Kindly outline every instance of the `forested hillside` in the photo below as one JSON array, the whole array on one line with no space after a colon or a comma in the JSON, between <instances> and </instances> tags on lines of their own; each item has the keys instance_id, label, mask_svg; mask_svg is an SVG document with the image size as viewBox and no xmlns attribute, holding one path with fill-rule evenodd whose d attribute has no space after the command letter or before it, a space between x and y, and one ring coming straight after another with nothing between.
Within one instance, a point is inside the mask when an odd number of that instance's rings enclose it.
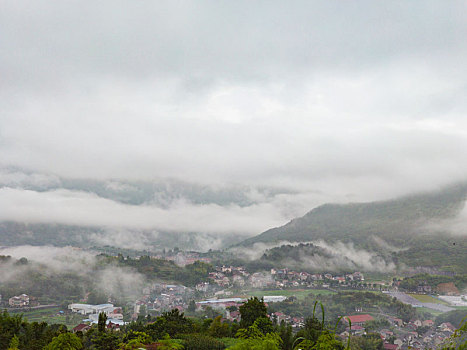
<instances>
[{"instance_id":1,"label":"forested hillside","mask_svg":"<svg viewBox=\"0 0 467 350\"><path fill-rule=\"evenodd\" d=\"M448 231L438 224L434 230L432 224L455 218L463 208L467 193L467 184L463 183L436 192L414 195L392 200L367 203L333 204L325 204L314 209L301 218L294 219L284 226L272 229L242 242L242 246L248 246L258 242L278 242L282 241L299 242L304 242L324 240L329 243L335 242L352 243L359 248L378 252L384 256L392 255L396 262L402 262L410 266L438 266L455 270L464 270L467 265L467 236L451 236ZM431 254L425 254L428 249Z\"/></svg>"}]
</instances>

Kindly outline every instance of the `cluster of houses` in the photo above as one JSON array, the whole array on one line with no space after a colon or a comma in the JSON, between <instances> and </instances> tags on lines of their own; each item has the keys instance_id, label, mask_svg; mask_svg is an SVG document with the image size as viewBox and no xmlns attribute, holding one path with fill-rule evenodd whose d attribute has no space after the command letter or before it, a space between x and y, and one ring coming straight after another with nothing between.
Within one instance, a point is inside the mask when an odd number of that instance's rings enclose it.
<instances>
[{"instance_id":1,"label":"cluster of houses","mask_svg":"<svg viewBox=\"0 0 467 350\"><path fill-rule=\"evenodd\" d=\"M82 325L97 324L98 322L99 314L103 313L108 317L106 322L107 328L116 329L125 324L123 320L123 312L121 307L116 307L112 304L101 304L97 305L76 303L68 305L68 309L72 311L71 312L80 314L88 317L82 321L87 323L79 324L77 329L73 329L74 332L79 331L86 331L82 327L88 329Z\"/></svg>"},{"instance_id":2,"label":"cluster of houses","mask_svg":"<svg viewBox=\"0 0 467 350\"><path fill-rule=\"evenodd\" d=\"M277 322L277 323L281 323L283 321L291 325L293 329L298 329L304 326L305 324L305 318L303 317L292 317L281 312L275 312L269 315L270 319Z\"/></svg>"},{"instance_id":3,"label":"cluster of houses","mask_svg":"<svg viewBox=\"0 0 467 350\"><path fill-rule=\"evenodd\" d=\"M282 288L305 287L313 287L319 285L329 286L329 283L333 283L344 284L352 282L359 282L364 281L364 277L362 273L358 272L335 276L329 273L325 274L314 274L303 271L298 272L287 269L271 269L270 273L261 272L249 273L244 267L228 266L215 267L215 271L209 274L209 279L213 284L223 288L234 287L240 287L249 286L253 288ZM204 283L196 287L201 291L208 291L208 286Z\"/></svg>"},{"instance_id":4,"label":"cluster of houses","mask_svg":"<svg viewBox=\"0 0 467 350\"><path fill-rule=\"evenodd\" d=\"M421 320L417 319L406 322L399 318L387 316L391 328L384 328L377 331L383 341L384 348L388 350L397 350L418 349L435 348L441 344L444 344L448 339L455 332L456 328L449 322L443 323L436 327L434 321L430 319L426 320ZM366 314L343 316L342 321L346 326L346 330L339 335L345 340L349 335L354 336L361 336L366 334L365 327L366 323L374 320L373 316Z\"/></svg>"},{"instance_id":5,"label":"cluster of houses","mask_svg":"<svg viewBox=\"0 0 467 350\"><path fill-rule=\"evenodd\" d=\"M364 275L360 272L356 272L349 274L337 275L333 275L329 273L322 274L318 273L314 274L303 271L299 272L286 269L271 269L271 274L275 281L275 286L279 288L296 287L302 286L311 287L319 285L324 286L329 286L329 283L335 283L344 285L351 282L364 281Z\"/></svg>"},{"instance_id":6,"label":"cluster of houses","mask_svg":"<svg viewBox=\"0 0 467 350\"><path fill-rule=\"evenodd\" d=\"M186 252L178 251L178 252L171 254L158 255L152 256L155 258L170 261L172 261L179 266L184 266L195 263L196 261L200 261L206 263L211 263L212 259L205 257L201 257L199 253L195 252Z\"/></svg>"},{"instance_id":7,"label":"cluster of houses","mask_svg":"<svg viewBox=\"0 0 467 350\"><path fill-rule=\"evenodd\" d=\"M13 308L21 308L25 307L38 306L39 304L36 298L25 294L14 296L5 300L2 300L2 296L0 293L0 305Z\"/></svg>"},{"instance_id":8,"label":"cluster of houses","mask_svg":"<svg viewBox=\"0 0 467 350\"><path fill-rule=\"evenodd\" d=\"M10 298L9 299L9 306L15 308L21 307L25 307L30 305L30 298L29 296L25 294L22 294L18 296L14 296Z\"/></svg>"},{"instance_id":9,"label":"cluster of houses","mask_svg":"<svg viewBox=\"0 0 467 350\"><path fill-rule=\"evenodd\" d=\"M251 277L249 272L243 267L227 266L216 266L214 272L209 273L209 278L213 284L215 284L221 287L231 287L229 286L243 287L247 284L249 280L255 281L256 277Z\"/></svg>"},{"instance_id":10,"label":"cluster of houses","mask_svg":"<svg viewBox=\"0 0 467 350\"><path fill-rule=\"evenodd\" d=\"M156 283L150 287L144 289L142 298L136 301L133 318L137 318L144 305L146 311L155 311L159 313L173 309L178 309L182 312L192 305L196 311L202 311L211 308L223 315L223 320L240 322L240 316L239 307L245 302L247 298L233 297L220 298L216 297L194 302L196 290L185 286L160 283ZM400 350L434 348L443 343L455 332L455 327L449 323L444 323L436 327L433 320L412 320L406 323L402 319L386 315L385 317L390 325L377 331L383 341L384 348L388 350ZM123 323L123 317L121 308L115 307L111 304L92 305L86 304L71 304L67 307L72 311L87 316L83 323L74 328L74 332L81 331L83 332L90 328L90 324L97 323L99 313L103 312L108 316L107 328L117 329ZM345 324L345 331L339 335L345 340L349 335L357 337L366 334L365 324L375 318L368 314L346 315L342 320ZM295 329L303 327L305 321L303 317L293 317L283 312L277 311L268 316L279 323L283 321L289 324ZM267 304L286 300L286 296L265 296L263 301ZM361 309L355 310L361 313Z\"/></svg>"},{"instance_id":11,"label":"cluster of houses","mask_svg":"<svg viewBox=\"0 0 467 350\"><path fill-rule=\"evenodd\" d=\"M192 288L181 285L157 283L143 289L142 295L135 303L132 319L136 319L140 315L149 312L159 314L176 308L182 312L187 310L206 311L210 308L223 315L223 320L234 321L240 321L240 315L239 308L247 299L231 296L236 287L239 291L245 287L254 288L274 288L274 289L339 286L344 287L353 283L361 283L365 280L363 274L359 272L338 275L313 273L284 269L273 269L269 272L259 272L251 273L241 266L218 266L209 275L208 281L199 284ZM384 348L390 350L421 349L435 347L444 342L451 336L455 329L450 323L444 323L437 327L432 320L413 320L405 322L398 318L384 315L391 325L378 331L384 343ZM104 312L108 317L108 327L114 328L123 323L123 316L120 308L115 308L112 304L94 305L80 304L70 304L69 309L73 312L77 312L87 316L89 323L97 323L99 312ZM343 322L351 321L351 327L348 323L340 337L359 336L365 334L365 323L373 320L373 316L366 314L346 316ZM293 317L282 312L278 311L270 314L270 318L280 323L284 321L296 329L303 327L305 321L303 317ZM180 265L191 263L202 259L198 256L180 252L165 258L175 262ZM263 301L270 303L286 300L286 296L266 296ZM430 292L427 284L421 284L419 292L425 294ZM84 323L77 326L76 330L84 331L88 326ZM465 300L461 298L455 301L462 304ZM360 308L356 313L362 313Z\"/></svg>"},{"instance_id":12,"label":"cluster of houses","mask_svg":"<svg viewBox=\"0 0 467 350\"><path fill-rule=\"evenodd\" d=\"M183 312L188 306L189 302L194 298L194 289L182 285L178 285L162 283L155 283L149 287L144 288L142 297L136 301L132 318L136 319L141 312L143 306L147 311L151 310L159 313L173 309L178 309Z\"/></svg>"}]
</instances>

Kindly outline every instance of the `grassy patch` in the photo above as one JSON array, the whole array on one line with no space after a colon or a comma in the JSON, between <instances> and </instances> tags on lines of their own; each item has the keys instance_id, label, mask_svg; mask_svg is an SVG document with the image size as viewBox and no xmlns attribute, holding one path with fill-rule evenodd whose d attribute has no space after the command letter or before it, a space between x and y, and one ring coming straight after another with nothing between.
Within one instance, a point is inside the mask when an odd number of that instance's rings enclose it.
<instances>
[{"instance_id":1,"label":"grassy patch","mask_svg":"<svg viewBox=\"0 0 467 350\"><path fill-rule=\"evenodd\" d=\"M450 305L450 304L446 302L434 297L429 295L419 294L407 294L409 295L421 302L426 303L430 303L446 305Z\"/></svg>"},{"instance_id":2,"label":"grassy patch","mask_svg":"<svg viewBox=\"0 0 467 350\"><path fill-rule=\"evenodd\" d=\"M58 307L52 307L54 308L40 309L28 311L23 313L23 317L27 319L30 322L46 322L49 324L65 324L68 328L72 328L79 324L83 319L83 315L73 314L59 314L60 308Z\"/></svg>"},{"instance_id":3,"label":"grassy patch","mask_svg":"<svg viewBox=\"0 0 467 350\"><path fill-rule=\"evenodd\" d=\"M439 311L424 307L420 307L416 309L419 311L426 312L427 312L431 314L435 317L440 315L444 313L444 312Z\"/></svg>"}]
</instances>

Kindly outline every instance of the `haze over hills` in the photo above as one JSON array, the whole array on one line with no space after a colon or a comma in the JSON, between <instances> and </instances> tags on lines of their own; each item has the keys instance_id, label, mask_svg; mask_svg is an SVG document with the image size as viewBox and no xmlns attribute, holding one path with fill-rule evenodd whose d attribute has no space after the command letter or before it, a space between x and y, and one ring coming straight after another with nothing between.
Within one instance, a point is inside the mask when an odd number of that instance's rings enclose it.
<instances>
[{"instance_id":1,"label":"haze over hills","mask_svg":"<svg viewBox=\"0 0 467 350\"><path fill-rule=\"evenodd\" d=\"M467 311L467 64L467 10L463 1L346 1L85 1L3 1L0 6L0 311L0 339L0 349L38 350L71 347L75 350L139 348L238 349L346 348L358 349L429 348L452 339L433 316L458 307L462 318L445 317L442 322L460 322ZM65 323L75 334L69 333L58 323ZM423 291L434 295L406 295Z\"/></svg>"},{"instance_id":2,"label":"haze over hills","mask_svg":"<svg viewBox=\"0 0 467 350\"><path fill-rule=\"evenodd\" d=\"M457 231L461 223L467 192L467 184L463 183L432 192L408 196L391 200L367 203L329 204L322 205L312 210L302 217L293 220L283 226L268 230L244 241L240 245L247 246L263 243L271 244L275 242L316 242L323 241L329 244L338 242L375 252L411 266L432 266L463 271L467 265L467 235Z\"/></svg>"},{"instance_id":3,"label":"haze over hills","mask_svg":"<svg viewBox=\"0 0 467 350\"><path fill-rule=\"evenodd\" d=\"M17 171L4 174L1 179L3 191L18 191L44 197L48 203L59 203L63 201L74 210L73 215L61 221L55 219L66 215L55 204L45 207L51 214L40 213L40 221L28 220L35 212L26 206L23 211L31 211L23 220L21 216L14 220L3 219L0 223L0 245L43 245L93 247L109 246L139 250L155 250L175 247L205 251L209 249L222 249L242 241L246 234L229 234L229 230L236 231L235 225L254 230L256 213L254 207L278 207L267 212L267 218L275 218L276 222L284 221L284 216L278 215L283 207L290 207L290 200L280 203L281 198L294 195L290 190L270 187L252 189L246 186L215 187L170 180L155 182L77 180L37 173L27 174ZM456 256L455 266L466 260L460 249L465 239L454 235L457 245L453 246L449 233L457 216L461 214L467 193L467 183L460 183L435 192L423 193L384 201L343 204L324 204L283 226L268 230L240 243L244 246L260 243L325 241L329 243L353 244L358 248L377 253L388 258L400 258L411 266L426 265L445 265L430 256L418 253L430 247L435 250L447 245L450 250L452 260ZM102 211L94 215L91 209L97 201ZM118 213L130 214L119 222ZM200 208L209 208L209 212L200 212L192 216ZM131 215L133 210L143 210L144 217L136 213ZM222 226L213 225L214 220L222 221ZM226 227L224 234L219 234L219 227ZM447 252L442 249L438 257ZM228 216L230 212L236 212L234 216ZM195 220L200 224L191 225Z\"/></svg>"},{"instance_id":4,"label":"haze over hills","mask_svg":"<svg viewBox=\"0 0 467 350\"><path fill-rule=\"evenodd\" d=\"M306 202L293 190L276 186L252 186L237 184L205 184L164 178L143 181L119 179L81 179L61 177L54 174L0 167L0 245L52 245L99 246L112 245L117 247L133 249L153 249L174 248L202 250L217 249L237 243L256 232L280 223L303 212Z\"/></svg>"}]
</instances>

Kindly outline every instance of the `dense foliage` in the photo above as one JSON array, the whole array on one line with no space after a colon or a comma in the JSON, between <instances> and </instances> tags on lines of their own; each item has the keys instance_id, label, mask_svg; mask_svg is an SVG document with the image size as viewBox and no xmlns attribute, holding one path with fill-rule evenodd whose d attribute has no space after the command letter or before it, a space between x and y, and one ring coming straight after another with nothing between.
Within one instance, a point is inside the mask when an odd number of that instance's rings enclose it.
<instances>
[{"instance_id":1,"label":"dense foliage","mask_svg":"<svg viewBox=\"0 0 467 350\"><path fill-rule=\"evenodd\" d=\"M301 340L306 340L317 349L327 344L331 346L337 345L337 349L345 347L335 336L334 333L325 328L323 323L307 322L308 330L300 333L300 338L293 335L291 327L283 323L279 325L272 322L267 316L267 310L264 302L256 298L252 298L239 309L244 318L242 324L222 322L220 317L208 320L190 319L176 309L165 313L154 319L150 317L144 318L125 326L118 332L109 330L105 328L106 317L100 313L98 323L85 333L79 332L75 334L69 333L64 326L30 323L22 319L19 315L11 316L5 311L0 318L0 350L11 348L16 349L83 349L110 350L143 348L150 344L158 344L160 349L213 350L227 349L291 350L294 343L298 344Z\"/></svg>"},{"instance_id":2,"label":"dense foliage","mask_svg":"<svg viewBox=\"0 0 467 350\"><path fill-rule=\"evenodd\" d=\"M453 276L439 275L425 274L420 274L413 276L404 278L400 283L400 287L406 290L411 291L416 291L418 285L427 285L431 287L433 291L436 291L437 286L442 283L452 283L460 290L464 289L467 285L467 274Z\"/></svg>"},{"instance_id":3,"label":"dense foliage","mask_svg":"<svg viewBox=\"0 0 467 350\"><path fill-rule=\"evenodd\" d=\"M21 349L36 350L42 350L45 346L51 342L53 338L66 330L65 326L55 325L49 325L45 323L36 323L38 322L29 323L20 315L10 315L5 311L0 314L0 349L8 349L12 341L17 343L17 347Z\"/></svg>"},{"instance_id":4,"label":"dense foliage","mask_svg":"<svg viewBox=\"0 0 467 350\"><path fill-rule=\"evenodd\" d=\"M144 255L138 258L123 257L120 253L117 257L111 256L101 255L101 260L107 264L116 264L117 266L130 267L134 269L150 280L156 280L160 279L178 282L182 283L187 286L192 286L207 280L208 275L213 269L212 265L199 261L187 265L183 267L178 266L173 262Z\"/></svg>"},{"instance_id":5,"label":"dense foliage","mask_svg":"<svg viewBox=\"0 0 467 350\"><path fill-rule=\"evenodd\" d=\"M74 350L86 349L105 350L120 350L145 348L151 344L159 349L192 350L220 350L224 349L239 350L285 350L308 349L328 349L383 350L383 345L379 334L369 332L361 337L351 337L344 343L336 337L334 328L326 322L323 313L325 308L317 308L318 302L314 302L312 315L306 319L304 326L294 335L290 326L282 322L278 324L264 316L265 304L260 300L252 298L242 307L242 314L250 319L241 326L235 323L222 322L220 317L214 320L190 319L175 309L154 319L150 317L144 318L125 326L119 331L106 330L104 316L100 315L98 323L85 333L79 331L75 334L68 332L64 326L33 323L28 322L19 315L10 316L6 311L0 314L0 350L12 349L47 350L63 349ZM465 322L442 349L466 349L467 323Z\"/></svg>"}]
</instances>

